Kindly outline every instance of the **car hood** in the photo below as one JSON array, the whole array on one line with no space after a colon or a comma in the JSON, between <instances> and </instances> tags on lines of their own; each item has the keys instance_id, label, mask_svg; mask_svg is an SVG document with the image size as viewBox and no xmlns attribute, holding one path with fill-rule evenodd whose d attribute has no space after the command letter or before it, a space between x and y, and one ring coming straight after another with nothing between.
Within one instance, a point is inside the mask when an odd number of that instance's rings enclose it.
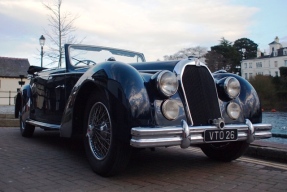
<instances>
[{"instance_id":1,"label":"car hood","mask_svg":"<svg viewBox=\"0 0 287 192\"><path fill-rule=\"evenodd\" d=\"M173 71L173 70L175 66L179 61L178 60L174 61L159 61L153 62L135 63L134 63L129 64L138 70L142 72L154 73L158 71L165 70Z\"/></svg>"}]
</instances>

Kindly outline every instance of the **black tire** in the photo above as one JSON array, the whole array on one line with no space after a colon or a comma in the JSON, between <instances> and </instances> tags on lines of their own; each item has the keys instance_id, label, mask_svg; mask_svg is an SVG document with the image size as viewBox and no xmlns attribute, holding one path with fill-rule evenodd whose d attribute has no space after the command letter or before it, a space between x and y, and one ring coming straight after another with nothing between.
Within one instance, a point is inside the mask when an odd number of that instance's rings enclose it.
<instances>
[{"instance_id":1,"label":"black tire","mask_svg":"<svg viewBox=\"0 0 287 192\"><path fill-rule=\"evenodd\" d=\"M87 157L92 168L96 173L102 176L111 176L116 174L124 170L129 160L131 152L131 148L128 143L124 143L120 141L115 137L117 129L117 125L115 124L111 115L111 109L107 100L104 96L99 95L95 94L91 94L90 98L88 100L85 111L84 124L84 144Z\"/></svg>"},{"instance_id":2,"label":"black tire","mask_svg":"<svg viewBox=\"0 0 287 192\"><path fill-rule=\"evenodd\" d=\"M205 144L200 146L205 155L214 160L226 162L229 162L238 158L243 155L246 151L248 149L249 145L247 142L243 141L238 141L240 142L219 143L213 144Z\"/></svg>"},{"instance_id":3,"label":"black tire","mask_svg":"<svg viewBox=\"0 0 287 192\"><path fill-rule=\"evenodd\" d=\"M35 126L32 125L27 123L22 120L22 116L20 113L20 131L22 136L25 137L32 137L35 129Z\"/></svg>"}]
</instances>

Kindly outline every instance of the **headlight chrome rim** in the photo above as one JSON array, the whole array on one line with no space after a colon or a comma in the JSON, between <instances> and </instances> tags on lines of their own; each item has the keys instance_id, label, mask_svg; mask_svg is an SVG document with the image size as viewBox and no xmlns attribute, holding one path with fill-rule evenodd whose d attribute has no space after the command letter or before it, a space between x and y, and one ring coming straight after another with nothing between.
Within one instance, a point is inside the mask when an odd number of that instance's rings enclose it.
<instances>
[{"instance_id":1,"label":"headlight chrome rim","mask_svg":"<svg viewBox=\"0 0 287 192\"><path fill-rule=\"evenodd\" d=\"M176 93L178 89L178 81L177 76L173 73L169 71L165 70L160 72L157 78L157 87L161 94L167 97L170 97Z\"/></svg>"},{"instance_id":2,"label":"headlight chrome rim","mask_svg":"<svg viewBox=\"0 0 287 192\"><path fill-rule=\"evenodd\" d=\"M179 106L177 102L177 101L169 99L167 100L166 100L162 103L161 110L163 114L164 117L169 120L174 120L178 118L179 114Z\"/></svg>"},{"instance_id":3,"label":"headlight chrome rim","mask_svg":"<svg viewBox=\"0 0 287 192\"><path fill-rule=\"evenodd\" d=\"M236 78L232 77L228 77L224 82L224 90L226 94L227 94L229 98L234 99L239 96L241 88L240 83Z\"/></svg>"},{"instance_id":4,"label":"headlight chrome rim","mask_svg":"<svg viewBox=\"0 0 287 192\"><path fill-rule=\"evenodd\" d=\"M241 112L241 108L240 108L239 104L238 104L234 102L230 102L227 106L227 113L230 118L234 120L237 120L240 116Z\"/></svg>"}]
</instances>

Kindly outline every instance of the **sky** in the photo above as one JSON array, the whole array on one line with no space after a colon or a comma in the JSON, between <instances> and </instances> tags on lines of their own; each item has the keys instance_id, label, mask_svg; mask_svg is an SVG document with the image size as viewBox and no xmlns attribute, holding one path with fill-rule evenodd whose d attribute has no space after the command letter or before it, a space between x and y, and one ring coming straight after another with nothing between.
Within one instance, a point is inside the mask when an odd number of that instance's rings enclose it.
<instances>
[{"instance_id":1,"label":"sky","mask_svg":"<svg viewBox=\"0 0 287 192\"><path fill-rule=\"evenodd\" d=\"M62 13L68 13L77 17L74 23L76 30L73 34L83 44L96 45L126 49L144 53L147 61L162 60L164 55L171 55L184 48L200 46L208 49L212 46L219 44L222 37L232 42L242 38L247 38L255 42L260 50L269 53L269 45L277 35L282 46L287 46L287 18L286 14L287 0L204 0L90 0L62 0ZM28 58L30 65L40 66L40 51L39 38L51 29L48 22L49 11L44 7L43 3L52 5L58 0L0 0L0 57ZM51 40L46 37L44 52L53 46ZM51 62L44 58L44 65Z\"/></svg>"}]
</instances>

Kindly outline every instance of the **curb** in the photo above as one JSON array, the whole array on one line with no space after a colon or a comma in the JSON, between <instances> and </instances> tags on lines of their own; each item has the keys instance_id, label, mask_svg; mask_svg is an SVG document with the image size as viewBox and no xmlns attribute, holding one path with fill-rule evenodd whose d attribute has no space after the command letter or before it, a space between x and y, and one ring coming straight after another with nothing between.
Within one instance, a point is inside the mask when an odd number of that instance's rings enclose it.
<instances>
[{"instance_id":1,"label":"curb","mask_svg":"<svg viewBox=\"0 0 287 192\"><path fill-rule=\"evenodd\" d=\"M253 157L258 158L272 160L272 161L287 162L287 145L285 144L274 144L269 142L263 141L259 141L251 144L250 145L248 149L244 155Z\"/></svg>"}]
</instances>

